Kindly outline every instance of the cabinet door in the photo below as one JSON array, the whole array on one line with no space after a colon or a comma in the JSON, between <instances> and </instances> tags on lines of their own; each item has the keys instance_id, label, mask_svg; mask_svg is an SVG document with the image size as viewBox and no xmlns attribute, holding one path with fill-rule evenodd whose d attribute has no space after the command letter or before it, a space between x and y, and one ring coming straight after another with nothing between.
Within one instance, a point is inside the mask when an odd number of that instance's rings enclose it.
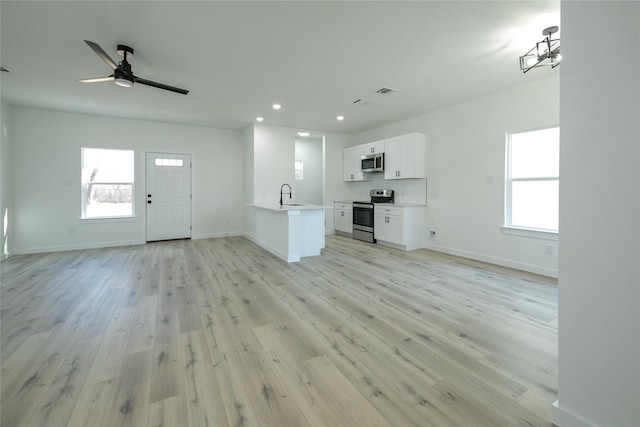
<instances>
[{"instance_id":1,"label":"cabinet door","mask_svg":"<svg viewBox=\"0 0 640 427\"><path fill-rule=\"evenodd\" d=\"M425 157L425 140L423 134L413 133L385 140L385 179L426 178Z\"/></svg>"},{"instance_id":2,"label":"cabinet door","mask_svg":"<svg viewBox=\"0 0 640 427\"><path fill-rule=\"evenodd\" d=\"M399 138L396 137L385 140L385 179L398 179L399 163L399 158L398 160L399 152Z\"/></svg>"},{"instance_id":3,"label":"cabinet door","mask_svg":"<svg viewBox=\"0 0 640 427\"><path fill-rule=\"evenodd\" d=\"M336 231L341 231L347 233L352 233L352 212L349 210L336 210L334 214L334 227Z\"/></svg>"},{"instance_id":4,"label":"cabinet door","mask_svg":"<svg viewBox=\"0 0 640 427\"><path fill-rule=\"evenodd\" d=\"M362 155L372 154L376 154L385 152L385 141L383 140L379 140L381 141L377 141L369 143L363 144L361 145L362 149Z\"/></svg>"},{"instance_id":5,"label":"cabinet door","mask_svg":"<svg viewBox=\"0 0 640 427\"><path fill-rule=\"evenodd\" d=\"M404 237L404 218L399 216L387 216L387 237L386 241L400 245L405 245L406 243Z\"/></svg>"},{"instance_id":6,"label":"cabinet door","mask_svg":"<svg viewBox=\"0 0 640 427\"><path fill-rule=\"evenodd\" d=\"M389 228L386 219L388 216L382 213L376 213L374 216L374 238L379 240L388 241Z\"/></svg>"},{"instance_id":7,"label":"cabinet door","mask_svg":"<svg viewBox=\"0 0 640 427\"><path fill-rule=\"evenodd\" d=\"M363 174L361 170L361 155L362 146L354 146L352 147L348 147L344 149L343 165L344 171L344 181L363 181Z\"/></svg>"},{"instance_id":8,"label":"cabinet door","mask_svg":"<svg viewBox=\"0 0 640 427\"><path fill-rule=\"evenodd\" d=\"M415 163L419 160L415 158L415 147L414 134L400 136L398 139L398 169L397 178L411 178L415 177Z\"/></svg>"},{"instance_id":9,"label":"cabinet door","mask_svg":"<svg viewBox=\"0 0 640 427\"><path fill-rule=\"evenodd\" d=\"M380 140L373 143L374 147L375 153L384 153L385 151L385 142L384 140Z\"/></svg>"}]
</instances>

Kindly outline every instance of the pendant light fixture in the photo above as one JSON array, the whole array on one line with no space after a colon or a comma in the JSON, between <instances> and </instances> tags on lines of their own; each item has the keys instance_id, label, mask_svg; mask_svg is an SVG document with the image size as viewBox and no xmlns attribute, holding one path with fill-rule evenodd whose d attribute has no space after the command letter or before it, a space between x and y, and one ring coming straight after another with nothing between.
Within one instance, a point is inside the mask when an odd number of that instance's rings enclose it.
<instances>
[{"instance_id":1,"label":"pendant light fixture","mask_svg":"<svg viewBox=\"0 0 640 427\"><path fill-rule=\"evenodd\" d=\"M550 66L552 69L559 65L562 58L560 52L560 38L553 39L552 35L558 31L558 26L552 26L543 30L542 34L546 36L543 40L539 42L530 50L524 55L520 57L520 69L525 73L531 69L544 66Z\"/></svg>"}]
</instances>

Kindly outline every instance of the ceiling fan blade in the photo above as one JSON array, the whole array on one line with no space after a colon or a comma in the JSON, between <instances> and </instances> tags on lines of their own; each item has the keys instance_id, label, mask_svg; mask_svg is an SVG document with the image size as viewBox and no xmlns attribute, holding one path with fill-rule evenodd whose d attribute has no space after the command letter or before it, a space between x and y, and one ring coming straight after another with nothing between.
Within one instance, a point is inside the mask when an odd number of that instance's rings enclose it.
<instances>
[{"instance_id":1,"label":"ceiling fan blade","mask_svg":"<svg viewBox=\"0 0 640 427\"><path fill-rule=\"evenodd\" d=\"M87 83L93 83L109 81L113 81L114 79L114 75L109 75L111 76L95 78L84 79L78 80L78 82Z\"/></svg>"},{"instance_id":2,"label":"ceiling fan blade","mask_svg":"<svg viewBox=\"0 0 640 427\"><path fill-rule=\"evenodd\" d=\"M115 70L118 66L99 45L91 41L85 40L84 40L105 63L113 70Z\"/></svg>"},{"instance_id":3,"label":"ceiling fan blade","mask_svg":"<svg viewBox=\"0 0 640 427\"><path fill-rule=\"evenodd\" d=\"M152 81L135 76L134 77L134 81L141 84L150 86L166 90L182 94L187 95L189 91L187 90Z\"/></svg>"}]
</instances>

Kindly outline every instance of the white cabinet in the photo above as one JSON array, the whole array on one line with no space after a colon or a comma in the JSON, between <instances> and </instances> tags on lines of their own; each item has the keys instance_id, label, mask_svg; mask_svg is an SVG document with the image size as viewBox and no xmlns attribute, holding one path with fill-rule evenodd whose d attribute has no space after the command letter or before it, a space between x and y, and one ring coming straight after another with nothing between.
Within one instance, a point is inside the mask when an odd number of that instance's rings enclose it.
<instances>
[{"instance_id":1,"label":"white cabinet","mask_svg":"<svg viewBox=\"0 0 640 427\"><path fill-rule=\"evenodd\" d=\"M383 140L373 142L350 147L345 148L343 162L344 160L344 181L361 181L365 180L365 176L362 172L361 161L361 156L371 154L377 154L385 152L385 141Z\"/></svg>"},{"instance_id":2,"label":"white cabinet","mask_svg":"<svg viewBox=\"0 0 640 427\"><path fill-rule=\"evenodd\" d=\"M426 152L426 143L424 134L416 133L412 133L385 140L385 179L426 178L425 156Z\"/></svg>"},{"instance_id":3,"label":"white cabinet","mask_svg":"<svg viewBox=\"0 0 640 427\"><path fill-rule=\"evenodd\" d=\"M404 241L403 236L403 213L402 209L396 208L385 208L377 209L376 207L374 217L374 237L378 240L385 241L391 243L402 245Z\"/></svg>"},{"instance_id":4,"label":"white cabinet","mask_svg":"<svg viewBox=\"0 0 640 427\"><path fill-rule=\"evenodd\" d=\"M352 229L353 217L352 204L350 203L334 202L334 228L336 233L343 234L352 234Z\"/></svg>"},{"instance_id":5,"label":"white cabinet","mask_svg":"<svg viewBox=\"0 0 640 427\"><path fill-rule=\"evenodd\" d=\"M404 250L411 250L418 249L423 247L423 236L424 208L420 206L402 207L387 206L379 204L374 206L374 237L380 244L384 244Z\"/></svg>"},{"instance_id":6,"label":"white cabinet","mask_svg":"<svg viewBox=\"0 0 640 427\"><path fill-rule=\"evenodd\" d=\"M379 140L381 141L377 141L370 143L368 143L361 145L362 149L362 153L363 155L384 153L385 151L385 141L383 140Z\"/></svg>"},{"instance_id":7,"label":"white cabinet","mask_svg":"<svg viewBox=\"0 0 640 427\"><path fill-rule=\"evenodd\" d=\"M344 171L344 181L364 181L364 176L361 169L361 159L363 147L359 144L358 146L348 147L344 149L343 165Z\"/></svg>"}]
</instances>

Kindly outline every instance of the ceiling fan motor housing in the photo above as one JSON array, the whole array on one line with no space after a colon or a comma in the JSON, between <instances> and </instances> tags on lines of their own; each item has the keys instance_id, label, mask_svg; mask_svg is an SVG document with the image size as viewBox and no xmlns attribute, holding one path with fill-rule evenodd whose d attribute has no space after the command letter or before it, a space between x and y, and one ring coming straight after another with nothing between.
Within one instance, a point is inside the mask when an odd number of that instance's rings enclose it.
<instances>
[{"instance_id":1,"label":"ceiling fan motor housing","mask_svg":"<svg viewBox=\"0 0 640 427\"><path fill-rule=\"evenodd\" d=\"M120 66L114 70L114 77L115 83L120 86L127 87L131 87L134 83L134 79L132 74L130 65L128 64L120 64ZM128 72L126 71L128 67Z\"/></svg>"}]
</instances>

